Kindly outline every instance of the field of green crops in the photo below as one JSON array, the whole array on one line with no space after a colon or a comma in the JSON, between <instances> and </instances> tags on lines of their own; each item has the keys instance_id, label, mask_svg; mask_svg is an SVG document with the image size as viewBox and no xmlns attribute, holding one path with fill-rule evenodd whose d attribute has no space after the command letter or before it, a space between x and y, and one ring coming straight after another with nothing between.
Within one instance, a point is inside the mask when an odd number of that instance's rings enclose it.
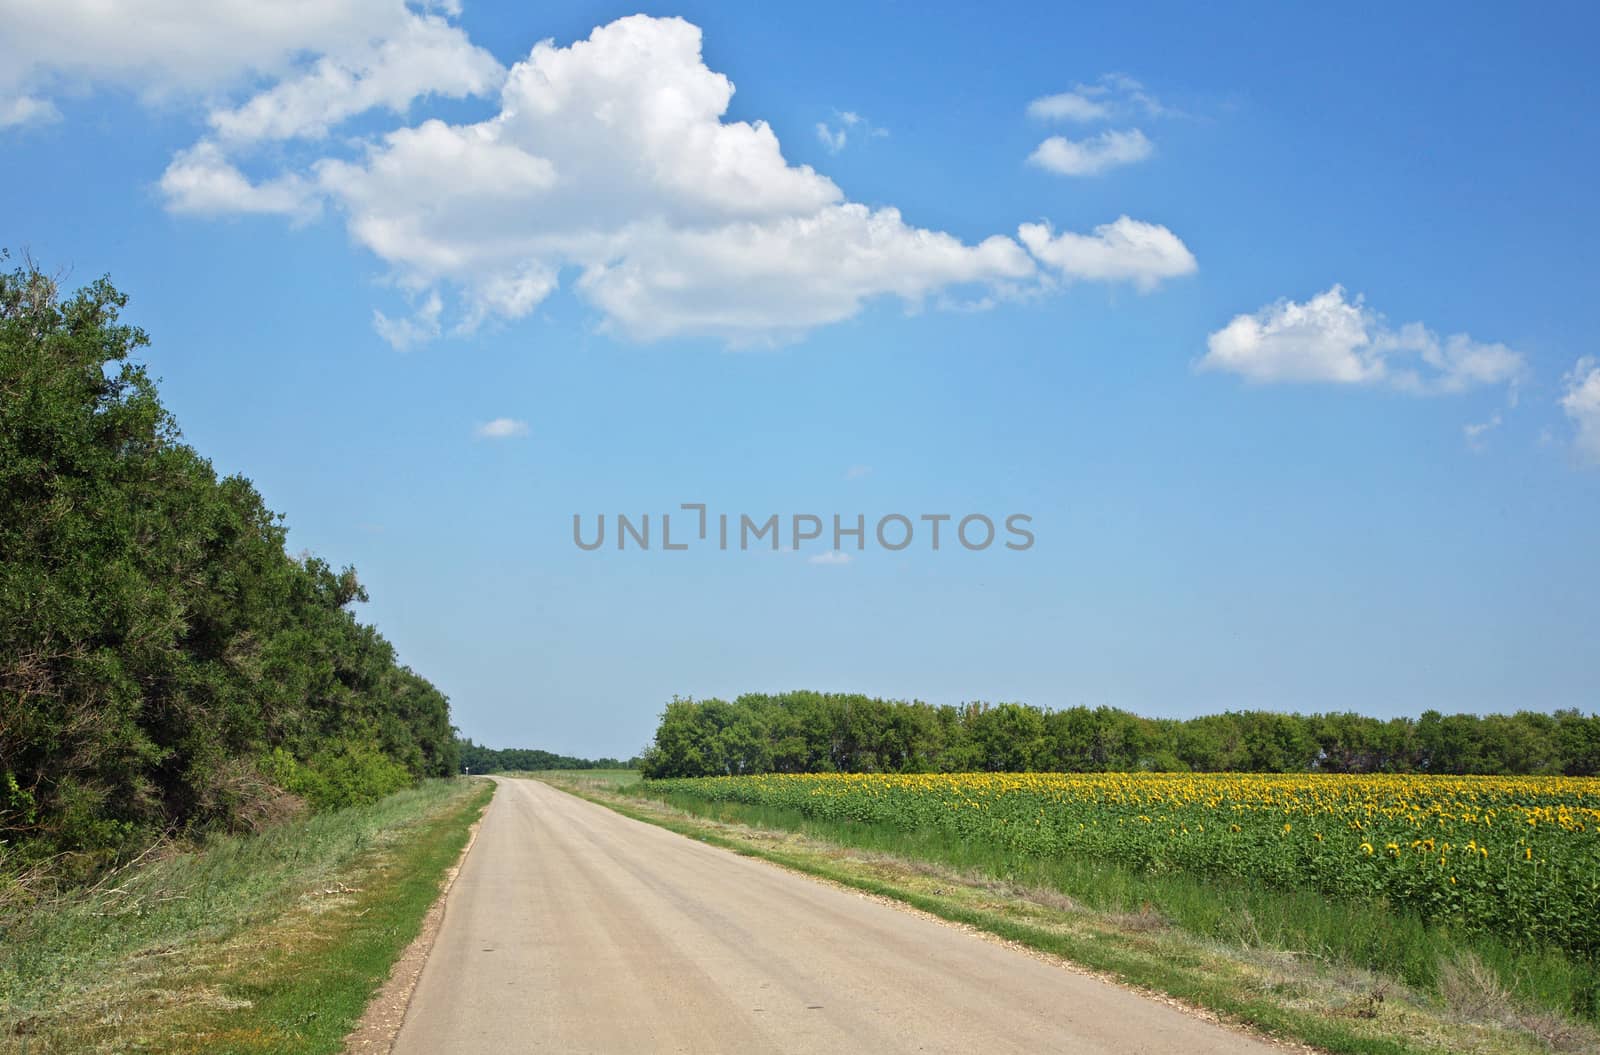
<instances>
[{"instance_id":1,"label":"field of green crops","mask_svg":"<svg viewBox=\"0 0 1600 1055\"><path fill-rule=\"evenodd\" d=\"M1493 934L1511 946L1553 946L1592 963L1600 949L1600 779L1566 778L1193 774L1013 774L913 775L839 774L709 778L650 782L657 793L788 809L816 819L941 833L951 839L983 841L1025 858L1073 855L1117 862L1145 874L1181 873L1243 877L1279 889L1312 891L1336 900L1376 902L1429 921Z\"/></svg>"}]
</instances>

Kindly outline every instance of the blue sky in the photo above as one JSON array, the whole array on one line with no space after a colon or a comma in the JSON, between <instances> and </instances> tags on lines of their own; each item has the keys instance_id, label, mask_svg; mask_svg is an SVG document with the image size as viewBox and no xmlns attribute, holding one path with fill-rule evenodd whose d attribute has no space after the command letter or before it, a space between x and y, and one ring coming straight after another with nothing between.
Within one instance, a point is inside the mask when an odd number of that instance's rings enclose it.
<instances>
[{"instance_id":1,"label":"blue sky","mask_svg":"<svg viewBox=\"0 0 1600 1055\"><path fill-rule=\"evenodd\" d=\"M1588 5L1321 12L1254 5L1156 8L691 5L648 9L465 2L459 9L367 0L196 12L157 0L91 18L87 2L9 3L0 33L0 242L82 282L110 272L154 341L147 358L190 441L289 515L291 544L358 568L374 599L362 612L451 697L459 727L481 742L625 756L643 747L666 698L807 687L930 699L1110 704L1172 717L1232 707L1403 713L1595 706L1600 674L1600 349L1592 176L1600 157L1600 84L1588 46L1600 19ZM1033 548L864 550L822 561L831 538L795 553L579 551L571 517L661 515L689 501L736 515L1030 514Z\"/></svg>"}]
</instances>

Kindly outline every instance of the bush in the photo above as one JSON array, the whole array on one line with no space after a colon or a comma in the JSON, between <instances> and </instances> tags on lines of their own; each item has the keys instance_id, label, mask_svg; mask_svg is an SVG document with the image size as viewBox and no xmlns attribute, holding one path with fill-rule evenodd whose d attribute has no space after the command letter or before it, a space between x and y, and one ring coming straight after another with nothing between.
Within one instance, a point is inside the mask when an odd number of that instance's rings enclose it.
<instances>
[{"instance_id":1,"label":"bush","mask_svg":"<svg viewBox=\"0 0 1600 1055\"><path fill-rule=\"evenodd\" d=\"M302 762L281 748L276 749L263 761L262 772L286 792L305 800L314 811L322 812L373 802L413 783L409 770L386 755L371 743L345 740L318 752L309 760Z\"/></svg>"}]
</instances>

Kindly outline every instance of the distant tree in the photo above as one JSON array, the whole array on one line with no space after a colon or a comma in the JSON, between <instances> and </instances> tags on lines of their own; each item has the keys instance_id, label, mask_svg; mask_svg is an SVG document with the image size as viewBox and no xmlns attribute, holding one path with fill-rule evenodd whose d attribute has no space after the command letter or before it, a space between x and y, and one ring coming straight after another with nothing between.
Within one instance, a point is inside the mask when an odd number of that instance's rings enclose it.
<instances>
[{"instance_id":1,"label":"distant tree","mask_svg":"<svg viewBox=\"0 0 1600 1055\"><path fill-rule=\"evenodd\" d=\"M496 749L476 744L469 739L460 739L454 745L456 755L452 768L452 773L465 769L473 773L486 773L522 771L610 769L638 768L639 759L624 761L612 758L583 758L563 755L543 750L514 748Z\"/></svg>"},{"instance_id":2,"label":"distant tree","mask_svg":"<svg viewBox=\"0 0 1600 1055\"><path fill-rule=\"evenodd\" d=\"M941 706L852 695L793 692L774 695L746 694L733 701L674 699L664 711L654 742L639 763L646 777L722 775L762 772L951 772L984 770L1273 772L1600 773L1600 718L1569 710L1550 715L1524 711L1510 716L1443 715L1431 710L1418 719L1378 719L1349 712L1307 716L1263 711L1229 712L1186 719L1149 719L1107 706L1050 711L1020 703Z\"/></svg>"}]
</instances>

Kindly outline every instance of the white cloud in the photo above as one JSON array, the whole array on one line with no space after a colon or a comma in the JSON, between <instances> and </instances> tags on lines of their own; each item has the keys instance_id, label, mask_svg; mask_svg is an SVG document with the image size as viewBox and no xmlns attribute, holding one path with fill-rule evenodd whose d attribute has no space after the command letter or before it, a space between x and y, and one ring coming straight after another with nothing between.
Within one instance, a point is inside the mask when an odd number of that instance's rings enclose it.
<instances>
[{"instance_id":1,"label":"white cloud","mask_svg":"<svg viewBox=\"0 0 1600 1055\"><path fill-rule=\"evenodd\" d=\"M237 107L214 107L209 118L219 138L230 143L321 136L346 118L382 106L400 114L417 97L484 95L497 90L504 72L497 61L439 15L411 9L405 0L217 0L199 5L188 0L144 0L111 5L99 0L8 0L0 25L0 128L5 114L47 115L55 110L44 95L109 87L131 89L149 100L213 101L220 93L277 82ZM456 3L432 5L446 14L460 13Z\"/></svg>"},{"instance_id":2,"label":"white cloud","mask_svg":"<svg viewBox=\"0 0 1600 1055\"><path fill-rule=\"evenodd\" d=\"M47 100L26 95L20 95L10 98L0 97L0 129L27 125L48 123L60 119L60 114L54 104Z\"/></svg>"},{"instance_id":3,"label":"white cloud","mask_svg":"<svg viewBox=\"0 0 1600 1055\"><path fill-rule=\"evenodd\" d=\"M1237 315L1228 325L1208 336L1208 351L1198 364L1200 369L1232 372L1258 383L1298 382L1302 383L1377 384L1421 394L1450 394L1495 384L1515 384L1526 371L1524 357L1502 344L1476 342L1464 333L1442 338L1418 322L1391 329L1380 315L1366 308L1360 295L1347 301L1343 287L1337 285L1301 304L1283 299L1254 313Z\"/></svg>"},{"instance_id":4,"label":"white cloud","mask_svg":"<svg viewBox=\"0 0 1600 1055\"><path fill-rule=\"evenodd\" d=\"M1474 451L1483 451L1487 445L1486 436L1491 432L1500 427L1503 423L1502 415L1497 411L1486 421L1479 423L1470 423L1463 426L1463 434L1468 447Z\"/></svg>"},{"instance_id":5,"label":"white cloud","mask_svg":"<svg viewBox=\"0 0 1600 1055\"><path fill-rule=\"evenodd\" d=\"M816 124L816 132L819 139L830 153L839 153L847 144L848 139L846 129L842 128L835 130L822 121Z\"/></svg>"},{"instance_id":6,"label":"white cloud","mask_svg":"<svg viewBox=\"0 0 1600 1055\"><path fill-rule=\"evenodd\" d=\"M500 86L505 70L488 52L471 44L463 30L430 16L408 18L393 35L364 45L350 55L324 56L309 70L260 93L237 108L213 110L208 120L224 140L246 141L325 136L330 127L350 117L381 106L400 114L418 97L435 94L455 98L488 94Z\"/></svg>"},{"instance_id":7,"label":"white cloud","mask_svg":"<svg viewBox=\"0 0 1600 1055\"><path fill-rule=\"evenodd\" d=\"M1028 159L1032 163L1047 170L1065 175L1082 176L1095 175L1113 168L1142 161L1153 155L1155 146L1138 128L1126 131L1109 130L1087 139L1074 141L1061 136L1052 136L1043 141Z\"/></svg>"},{"instance_id":8,"label":"white cloud","mask_svg":"<svg viewBox=\"0 0 1600 1055\"><path fill-rule=\"evenodd\" d=\"M1029 116L1043 120L1092 123L1130 115L1159 117L1171 115L1174 111L1160 103L1138 80L1123 74L1111 73L1092 83L1076 85L1071 91L1036 98L1029 103L1027 110Z\"/></svg>"},{"instance_id":9,"label":"white cloud","mask_svg":"<svg viewBox=\"0 0 1600 1055\"><path fill-rule=\"evenodd\" d=\"M1302 304L1284 299L1251 315L1237 315L1226 327L1208 336L1208 352L1200 363L1201 368L1231 371L1258 382L1310 381L1348 383L1376 381L1384 372L1380 354L1371 345L1368 317L1358 297L1355 303L1346 302L1342 287L1336 286Z\"/></svg>"},{"instance_id":10,"label":"white cloud","mask_svg":"<svg viewBox=\"0 0 1600 1055\"><path fill-rule=\"evenodd\" d=\"M1031 277L1035 266L1012 239L995 235L973 247L946 233L917 228L904 223L898 210L845 203L804 216L740 222L707 229L671 229L659 225L630 232L626 254L612 265L591 264L577 286L619 328L641 340L685 334L715 335L736 343L793 337L810 328L855 316L870 297L894 296L914 309L929 295L951 286L1014 281Z\"/></svg>"},{"instance_id":11,"label":"white cloud","mask_svg":"<svg viewBox=\"0 0 1600 1055\"><path fill-rule=\"evenodd\" d=\"M482 439L505 439L523 437L529 434L529 427L527 422L517 419L502 417L484 423L478 426L475 431L475 436Z\"/></svg>"},{"instance_id":12,"label":"white cloud","mask_svg":"<svg viewBox=\"0 0 1600 1055\"><path fill-rule=\"evenodd\" d=\"M808 557L808 563L815 565L834 566L840 566L850 563L852 559L849 553L837 550L833 550Z\"/></svg>"},{"instance_id":13,"label":"white cloud","mask_svg":"<svg viewBox=\"0 0 1600 1055\"><path fill-rule=\"evenodd\" d=\"M835 116L840 125L836 129L826 122L819 122L815 127L817 136L824 146L831 153L837 154L845 148L852 133L868 139L885 137L889 135L888 131L873 124L860 114L852 111L835 111Z\"/></svg>"},{"instance_id":14,"label":"white cloud","mask_svg":"<svg viewBox=\"0 0 1600 1055\"><path fill-rule=\"evenodd\" d=\"M1132 117L1162 117L1174 114L1149 93L1140 82L1126 75L1111 73L1090 84L1080 84L1068 92L1036 98L1027 107L1030 116L1043 120L1091 124ZM1027 161L1048 171L1071 176L1090 176L1148 159L1156 151L1153 143L1139 128L1107 129L1093 136L1075 140L1057 134L1042 141L1029 157Z\"/></svg>"},{"instance_id":15,"label":"white cloud","mask_svg":"<svg viewBox=\"0 0 1600 1055\"><path fill-rule=\"evenodd\" d=\"M444 331L467 332L488 320L524 318L563 284L602 313L602 326L642 341L684 335L717 337L735 345L781 341L853 316L875 299L898 300L908 309L987 304L1052 286L1054 277L1134 282L1146 290L1164 278L1194 270L1193 256L1168 229L1123 218L1088 235L1053 235L1047 226L1025 225L1014 238L1000 233L975 242L909 224L896 209L851 203L834 182L807 165L790 164L766 122L724 120L735 86L702 61L700 29L683 20L631 16L598 28L564 48L547 39L507 72L445 20L378 0L341 0L349 17L311 24L292 63L278 53L288 46L288 31L270 32L255 50L224 46L254 70L277 64L277 77L240 105L212 109L209 135L175 157L159 183L171 211L191 214L274 213L302 223L327 206L342 216L353 240L388 265L392 282L423 304L410 318L373 313L376 331L401 349L430 340ZM419 95L481 95L498 86L499 110L485 121L455 124L432 118L363 140L336 139L328 133L353 114L384 109L400 116ZM198 40L203 33L249 32L264 16L248 13L191 25L169 18L168 31L139 37L133 53L155 55L155 39ZM263 159L301 156L277 151L241 158L255 143L286 138L321 140L325 156L302 166L248 175ZM837 111L823 138L830 146L885 133L856 111ZM143 68L124 55L112 72Z\"/></svg>"},{"instance_id":16,"label":"white cloud","mask_svg":"<svg viewBox=\"0 0 1600 1055\"><path fill-rule=\"evenodd\" d=\"M1600 362L1593 357L1580 358L1565 378L1566 390L1560 403L1567 416L1573 421L1575 429L1574 445L1579 455L1592 464L1600 465Z\"/></svg>"},{"instance_id":17,"label":"white cloud","mask_svg":"<svg viewBox=\"0 0 1600 1055\"><path fill-rule=\"evenodd\" d=\"M214 216L234 213L283 215L299 223L309 220L320 212L321 202L316 189L292 173L263 183L253 183L229 161L215 144L203 141L192 148L179 152L162 176L159 185L172 211L205 216Z\"/></svg>"},{"instance_id":18,"label":"white cloud","mask_svg":"<svg viewBox=\"0 0 1600 1055\"><path fill-rule=\"evenodd\" d=\"M373 326L380 336L399 352L436 338L441 330L440 319L443 309L443 304L438 292L430 292L423 304L410 318L391 319L382 312L375 310L373 314Z\"/></svg>"},{"instance_id":19,"label":"white cloud","mask_svg":"<svg viewBox=\"0 0 1600 1055\"><path fill-rule=\"evenodd\" d=\"M159 184L170 211L193 215L272 214L303 224L330 205L344 217L353 240L388 265L392 281L422 303L409 318L374 313L374 328L399 348L443 333L448 293L455 331L531 312L563 282L603 313L604 325L639 339L706 334L737 344L785 339L856 314L870 301L888 298L906 306L982 306L1052 285L1028 251L1062 276L1153 284L1164 276L1193 270L1193 258L1170 231L1124 218L1089 235L1052 235L1047 226L1025 225L1015 238L1000 233L973 243L907 223L896 208L859 205L812 167L787 163L773 130L763 121L724 121L734 86L702 62L700 29L681 19L623 18L564 48L545 40L508 72L452 22L458 2L408 4L405 0L219 0L198 6L186 0L6 0L0 27L0 127L53 119L52 94L112 87L210 107L208 135L173 157ZM431 120L358 141L329 135L346 119L378 110L403 117L418 98L481 96L499 91L499 111L485 122L457 124ZM1135 80L1111 74L1074 92L1110 112L1158 112L1159 106ZM836 111L823 139L831 146L886 133L857 111ZM281 166L300 152L258 151L260 144L285 139L320 141L326 156L308 165ZM1034 110L1059 117L1070 104L1044 100Z\"/></svg>"},{"instance_id":20,"label":"white cloud","mask_svg":"<svg viewBox=\"0 0 1600 1055\"><path fill-rule=\"evenodd\" d=\"M846 470L845 477L848 480L855 480L862 479L870 475L873 471L871 467L866 465L853 465Z\"/></svg>"},{"instance_id":21,"label":"white cloud","mask_svg":"<svg viewBox=\"0 0 1600 1055\"><path fill-rule=\"evenodd\" d=\"M1046 120L1060 120L1087 123L1110 117L1110 107L1104 102L1093 99L1077 90L1033 99L1028 106L1028 114L1033 117Z\"/></svg>"},{"instance_id":22,"label":"white cloud","mask_svg":"<svg viewBox=\"0 0 1600 1055\"><path fill-rule=\"evenodd\" d=\"M360 50L373 40L393 36L414 16L403 0L275 0L271 3L225 0L197 4L189 0L148 0L118 4L95 0L8 0L0 29L0 82L78 90L99 86L127 87L154 97L207 92L260 77L282 75L306 56Z\"/></svg>"},{"instance_id":23,"label":"white cloud","mask_svg":"<svg viewBox=\"0 0 1600 1055\"><path fill-rule=\"evenodd\" d=\"M1165 279L1191 274L1198 269L1193 255L1180 239L1165 226L1137 221L1123 215L1114 222L1098 226L1088 236L1067 231L1055 236L1048 224L1023 224L1019 230L1020 240L1036 258L1069 279L1133 282L1141 291L1149 291Z\"/></svg>"},{"instance_id":24,"label":"white cloud","mask_svg":"<svg viewBox=\"0 0 1600 1055\"><path fill-rule=\"evenodd\" d=\"M769 125L723 121L734 85L703 65L700 30L683 20L633 16L602 27L568 48L543 41L505 77L499 114L482 123L454 125L435 120L389 133L354 160L324 159L307 180L345 212L352 237L393 267L402 284L414 289L456 288L462 297L462 324L526 315L557 287L563 270L574 273L574 290L602 311L609 325L637 339L706 334L737 343L783 339L856 314L869 299L894 296L913 308L955 286L1003 287L1036 279L1036 265L1013 239L998 235L975 244L906 223L897 210L849 203L835 184L809 167L788 164ZM423 333L413 326L400 332L409 341Z\"/></svg>"}]
</instances>

